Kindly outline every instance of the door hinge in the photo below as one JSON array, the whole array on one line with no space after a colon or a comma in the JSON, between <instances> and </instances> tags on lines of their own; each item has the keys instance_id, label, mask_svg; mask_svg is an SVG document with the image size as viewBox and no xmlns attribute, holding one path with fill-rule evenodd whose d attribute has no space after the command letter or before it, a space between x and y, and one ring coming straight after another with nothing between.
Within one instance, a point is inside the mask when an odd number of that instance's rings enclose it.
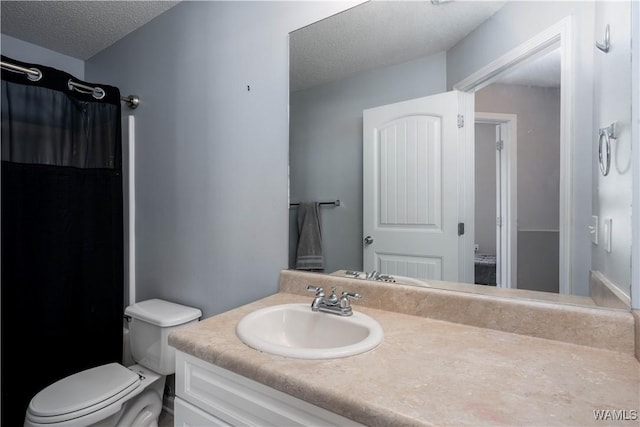
<instances>
[{"instance_id":1,"label":"door hinge","mask_svg":"<svg viewBox=\"0 0 640 427\"><path fill-rule=\"evenodd\" d=\"M460 128L464 127L464 116L460 114L458 114L457 117L457 124L458 128Z\"/></svg>"},{"instance_id":2,"label":"door hinge","mask_svg":"<svg viewBox=\"0 0 640 427\"><path fill-rule=\"evenodd\" d=\"M501 215L500 217L499 215L496 219L496 224L498 227L502 227L503 223Z\"/></svg>"},{"instance_id":3,"label":"door hinge","mask_svg":"<svg viewBox=\"0 0 640 427\"><path fill-rule=\"evenodd\" d=\"M500 140L496 142L496 149L499 151L503 150L504 146L504 141Z\"/></svg>"},{"instance_id":4,"label":"door hinge","mask_svg":"<svg viewBox=\"0 0 640 427\"><path fill-rule=\"evenodd\" d=\"M458 223L458 235L460 236L464 235L465 231L465 224L463 222L459 222L461 223Z\"/></svg>"}]
</instances>

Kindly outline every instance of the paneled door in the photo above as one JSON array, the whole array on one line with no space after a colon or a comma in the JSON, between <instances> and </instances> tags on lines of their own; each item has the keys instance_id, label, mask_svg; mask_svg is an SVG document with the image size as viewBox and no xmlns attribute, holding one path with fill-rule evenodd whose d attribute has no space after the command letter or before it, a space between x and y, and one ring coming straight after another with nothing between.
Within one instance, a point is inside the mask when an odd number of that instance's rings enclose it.
<instances>
[{"instance_id":1,"label":"paneled door","mask_svg":"<svg viewBox=\"0 0 640 427\"><path fill-rule=\"evenodd\" d=\"M375 270L382 273L429 279L473 282L473 146L465 146L465 138L473 137L473 117L465 117L461 107L466 103L466 111L473 115L473 97L458 91L453 91L364 110L363 115L363 251L364 270L368 272Z\"/></svg>"}]
</instances>

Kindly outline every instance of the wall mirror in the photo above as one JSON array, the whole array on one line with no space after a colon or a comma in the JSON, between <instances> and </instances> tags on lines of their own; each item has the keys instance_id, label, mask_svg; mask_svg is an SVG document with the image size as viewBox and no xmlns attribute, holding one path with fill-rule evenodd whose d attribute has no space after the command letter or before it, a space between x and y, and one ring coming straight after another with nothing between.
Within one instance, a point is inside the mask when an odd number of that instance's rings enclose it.
<instances>
[{"instance_id":1,"label":"wall mirror","mask_svg":"<svg viewBox=\"0 0 640 427\"><path fill-rule=\"evenodd\" d=\"M381 274L431 286L519 298L531 298L573 304L628 309L630 292L631 178L630 164L631 40L630 2L574 2L550 5L543 14L534 2L412 1L371 1L290 33L290 210L289 268L295 268L299 237L297 226L298 202L323 202L319 210L325 274ZM612 159L612 173L604 178L598 171L598 129L612 121L623 125ZM616 54L604 54L594 47L607 23L616 28L610 39L619 46ZM446 131L466 138L462 151L448 152ZM456 104L453 122L438 110L450 101ZM613 71L617 81L613 88L600 77ZM447 246L459 255L451 262L443 252ZM427 103L411 113L417 99ZM434 240L449 232L453 240ZM415 253L405 249L411 245L419 247Z\"/></svg>"}]
</instances>

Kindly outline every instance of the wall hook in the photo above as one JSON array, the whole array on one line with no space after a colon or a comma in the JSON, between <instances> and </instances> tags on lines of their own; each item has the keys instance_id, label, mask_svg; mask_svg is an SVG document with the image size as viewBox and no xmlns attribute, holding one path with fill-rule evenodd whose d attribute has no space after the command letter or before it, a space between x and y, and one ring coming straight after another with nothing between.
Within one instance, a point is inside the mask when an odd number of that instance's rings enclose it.
<instances>
[{"instance_id":1,"label":"wall hook","mask_svg":"<svg viewBox=\"0 0 640 427\"><path fill-rule=\"evenodd\" d=\"M610 48L610 27L608 23L605 28L604 43L604 44L600 43L597 41L595 42L595 46L600 50L605 53L608 53Z\"/></svg>"}]
</instances>

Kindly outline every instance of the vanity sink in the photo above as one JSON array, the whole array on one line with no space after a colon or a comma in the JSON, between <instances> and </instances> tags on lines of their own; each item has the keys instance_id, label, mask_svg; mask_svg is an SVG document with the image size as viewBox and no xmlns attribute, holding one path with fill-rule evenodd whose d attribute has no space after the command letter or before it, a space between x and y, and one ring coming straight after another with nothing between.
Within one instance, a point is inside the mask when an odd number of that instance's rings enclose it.
<instances>
[{"instance_id":1,"label":"vanity sink","mask_svg":"<svg viewBox=\"0 0 640 427\"><path fill-rule=\"evenodd\" d=\"M284 304L272 306L257 310L243 317L237 325L236 332L239 338L250 347L264 352L287 357L303 359L327 359L348 357L366 352L376 347L383 341L383 329L376 320L362 313L356 312L349 316L344 316L328 313L312 311L309 304Z\"/></svg>"}]
</instances>

